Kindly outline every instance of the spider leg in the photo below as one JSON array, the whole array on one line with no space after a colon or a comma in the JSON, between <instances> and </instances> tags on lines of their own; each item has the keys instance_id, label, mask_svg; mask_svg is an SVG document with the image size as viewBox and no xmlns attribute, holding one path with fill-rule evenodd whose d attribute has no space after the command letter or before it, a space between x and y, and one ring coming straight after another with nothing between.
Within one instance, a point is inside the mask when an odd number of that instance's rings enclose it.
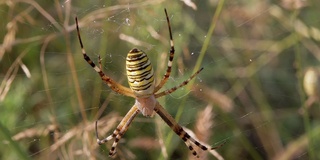
<instances>
[{"instance_id":1,"label":"spider leg","mask_svg":"<svg viewBox=\"0 0 320 160\"><path fill-rule=\"evenodd\" d=\"M84 58L87 62L87 63L91 65L94 69L100 76L103 81L114 91L120 94L125 95L131 97L135 97L132 91L128 87L124 87L124 86L116 82L109 77L102 71L101 66L101 61L99 56L99 61L100 67L96 66L94 62L92 61L88 55L87 55L82 42L79 28L78 23L77 16L75 19L76 23L77 33L81 48Z\"/></svg>"},{"instance_id":2,"label":"spider leg","mask_svg":"<svg viewBox=\"0 0 320 160\"><path fill-rule=\"evenodd\" d=\"M170 38L170 54L169 58L166 72L163 78L160 82L156 87L154 93L158 91L167 81L170 75L172 66L172 62L174 57L175 50L174 48L174 44L172 34L170 22L166 9L164 10L165 12L168 26Z\"/></svg>"},{"instance_id":3,"label":"spider leg","mask_svg":"<svg viewBox=\"0 0 320 160\"><path fill-rule=\"evenodd\" d=\"M192 144L194 144L203 150L211 150L219 148L224 144L214 147L207 147L196 140L192 137L186 132L184 130L174 119L157 101L156 107L154 109L155 111L167 124L185 143L194 156L198 158L199 157L196 151L193 149Z\"/></svg>"},{"instance_id":4,"label":"spider leg","mask_svg":"<svg viewBox=\"0 0 320 160\"><path fill-rule=\"evenodd\" d=\"M98 62L100 70L102 70L102 68L101 57L99 53L98 58Z\"/></svg>"},{"instance_id":5,"label":"spider leg","mask_svg":"<svg viewBox=\"0 0 320 160\"><path fill-rule=\"evenodd\" d=\"M197 75L204 69L202 68L199 70L188 78L188 79L184 81L179 85L170 89L164 91L156 94L155 95L156 98L163 97L161 96L167 95L186 85Z\"/></svg>"},{"instance_id":6,"label":"spider leg","mask_svg":"<svg viewBox=\"0 0 320 160\"><path fill-rule=\"evenodd\" d=\"M117 127L112 134L107 137L103 139L99 139L98 135L97 126L97 120L96 123L96 134L97 142L99 145L103 144L112 139L115 138L115 139L109 152L109 156L113 156L116 152L116 147L119 141L128 129L131 123L137 114L140 112L138 108L134 105L128 112L125 116L121 121Z\"/></svg>"}]
</instances>

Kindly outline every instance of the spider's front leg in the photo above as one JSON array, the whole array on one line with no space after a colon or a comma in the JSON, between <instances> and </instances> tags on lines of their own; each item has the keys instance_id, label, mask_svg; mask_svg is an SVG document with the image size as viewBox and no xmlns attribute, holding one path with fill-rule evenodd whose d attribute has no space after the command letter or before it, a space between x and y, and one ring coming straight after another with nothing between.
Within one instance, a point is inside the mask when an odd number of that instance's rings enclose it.
<instances>
[{"instance_id":1,"label":"spider's front leg","mask_svg":"<svg viewBox=\"0 0 320 160\"><path fill-rule=\"evenodd\" d=\"M194 144L198 147L202 149L203 151L217 149L224 145L225 143L225 142L215 147L212 147L206 146L202 144L188 134L174 119L159 103L158 101L154 109L154 110L168 125L185 143L189 149L195 157L199 158L199 156L192 146L192 144Z\"/></svg>"},{"instance_id":2,"label":"spider's front leg","mask_svg":"<svg viewBox=\"0 0 320 160\"><path fill-rule=\"evenodd\" d=\"M113 132L112 134L107 137L103 139L99 139L97 128L97 120L96 123L96 134L97 142L99 145L103 144L112 139L115 138L115 139L109 152L109 156L113 156L116 152L116 147L118 143L121 138L125 133L128 130L129 126L137 114L140 112L138 108L134 105L128 112L125 116L121 121L117 127Z\"/></svg>"}]
</instances>

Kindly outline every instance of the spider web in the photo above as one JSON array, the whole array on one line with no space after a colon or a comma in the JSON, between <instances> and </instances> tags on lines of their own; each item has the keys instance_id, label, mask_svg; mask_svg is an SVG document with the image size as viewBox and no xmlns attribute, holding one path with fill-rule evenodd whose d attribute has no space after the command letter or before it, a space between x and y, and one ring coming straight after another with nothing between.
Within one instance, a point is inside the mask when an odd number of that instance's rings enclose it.
<instances>
[{"instance_id":1,"label":"spider web","mask_svg":"<svg viewBox=\"0 0 320 160\"><path fill-rule=\"evenodd\" d=\"M310 148L306 141L308 125L315 124L312 120L302 121L307 117L318 119L319 115L311 112L310 115L302 115L297 112L304 102L303 91L298 90L301 80L297 78L297 74L303 67L299 66L297 58L290 52L297 52L299 45L289 41L293 32L303 36L303 26L310 30L320 21L310 18L306 19L298 17L293 21L305 23L291 30L295 26L288 20L293 11L289 8L299 4L287 5L288 1L284 0L282 4L260 2L226 2L201 64L204 69L195 79L192 86L186 86L159 100L172 116L177 118L180 124L191 130L201 141L214 146L226 141L226 145L217 150L220 156L230 160L236 156L246 159L256 159L281 158L287 156L298 159L320 156L313 152L318 147L312 143ZM114 93L103 83L94 71L83 59L75 30L70 31L70 39L66 40L62 33L63 22L58 20L58 13L65 15L71 1L62 1L54 8L46 3L33 1L27 4L33 9L23 8L31 17L32 21L26 16L22 16L25 21L18 27L33 31L28 34L20 32L22 40L26 37L35 39L40 36L58 35L45 46L38 41L28 42L32 44L21 59L7 53L3 56L1 67L1 79L6 80L6 74L12 73L14 79L10 89L0 104L3 111L1 123L8 129L8 133L19 146L11 151L0 152L2 158L19 159L18 155L26 153L25 159L40 159L53 153L54 158L75 159L81 156L103 159L108 155L111 143L97 147L95 143L94 121L99 119L99 133L101 138L111 134L121 119L133 104L134 100ZM138 47L146 52L154 65L158 82L166 68L169 45L169 36L163 8L167 8L171 24L176 50L172 74L163 90L178 85L189 77L202 54L201 50L207 38L213 15L218 2L212 1L206 5L196 3L198 10L193 10L182 2L175 2L170 4L151 1L129 2L95 0L88 3L72 2L70 14L70 24L74 24L73 17L79 17L82 38L87 53L97 65L98 55L102 57L102 69L113 79L126 86L125 60L126 54L132 47ZM174 135L160 118L147 118L140 115L134 121L118 146L118 158L133 159L147 158L154 159L168 155L170 159L186 158L189 151L180 138ZM314 64L314 52L306 46L313 46L314 35L308 35L301 50L308 52L307 56L300 56ZM35 4L44 8L57 22L51 22ZM11 147L9 139L1 139L2 145ZM309 139L318 130L309 127ZM312 9L301 14L301 17L318 11ZM38 21L31 15L36 13L43 16ZM23 54L24 48L19 46L14 51ZM296 150L295 154L289 154L290 146ZM15 38L17 44L25 42ZM235 155L225 155L232 150ZM80 112L81 104L85 109ZM5 88L2 83L0 89ZM73 58L70 63L70 54ZM27 78L28 71L31 77Z\"/></svg>"}]
</instances>

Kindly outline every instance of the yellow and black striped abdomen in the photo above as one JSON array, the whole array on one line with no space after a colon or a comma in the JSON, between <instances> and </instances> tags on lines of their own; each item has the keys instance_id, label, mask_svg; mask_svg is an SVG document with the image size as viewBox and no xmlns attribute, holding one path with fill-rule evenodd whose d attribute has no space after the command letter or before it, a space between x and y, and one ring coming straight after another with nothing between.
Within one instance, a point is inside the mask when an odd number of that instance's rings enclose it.
<instances>
[{"instance_id":1,"label":"yellow and black striped abdomen","mask_svg":"<svg viewBox=\"0 0 320 160\"><path fill-rule=\"evenodd\" d=\"M137 97L147 97L153 94L155 86L154 73L150 60L144 52L138 49L134 48L128 54L126 60L126 67L129 86Z\"/></svg>"}]
</instances>

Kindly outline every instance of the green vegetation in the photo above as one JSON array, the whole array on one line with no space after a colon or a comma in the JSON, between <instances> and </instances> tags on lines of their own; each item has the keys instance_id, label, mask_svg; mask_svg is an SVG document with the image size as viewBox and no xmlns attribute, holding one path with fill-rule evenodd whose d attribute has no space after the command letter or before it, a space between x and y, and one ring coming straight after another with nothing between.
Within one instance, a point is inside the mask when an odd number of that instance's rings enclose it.
<instances>
[{"instance_id":1,"label":"green vegetation","mask_svg":"<svg viewBox=\"0 0 320 160\"><path fill-rule=\"evenodd\" d=\"M290 159L320 159L320 135L320 112L319 108L320 78L319 71L313 92L305 94L303 82L306 69L310 67L317 68L320 60L320 9L320 2L314 0L304 1L295 0L269 1L193 1L195 5L182 1L157 1L153 0L137 1L62 1L6 0L0 3L1 26L0 69L0 159L106 159L113 141L100 146L96 143L94 122L99 119L98 128L100 138L109 136L133 104L135 99L116 94L102 82L99 76L83 59L75 27L75 16L78 16L83 43L88 55L97 63L99 54L102 59L102 68L110 77L126 86L125 58L128 51L134 47L138 47L148 53L156 72L156 80L160 80L165 72L170 44L164 9L167 8L172 28L176 52L171 76L164 89L178 85L201 67L205 68L191 83L172 94L158 100L179 123L193 131L200 140L209 145L216 146L226 141L223 147L211 152L198 151L202 159ZM117 146L117 159L192 159L193 157L184 143L157 115L153 118L148 118L138 115Z\"/></svg>"}]
</instances>

